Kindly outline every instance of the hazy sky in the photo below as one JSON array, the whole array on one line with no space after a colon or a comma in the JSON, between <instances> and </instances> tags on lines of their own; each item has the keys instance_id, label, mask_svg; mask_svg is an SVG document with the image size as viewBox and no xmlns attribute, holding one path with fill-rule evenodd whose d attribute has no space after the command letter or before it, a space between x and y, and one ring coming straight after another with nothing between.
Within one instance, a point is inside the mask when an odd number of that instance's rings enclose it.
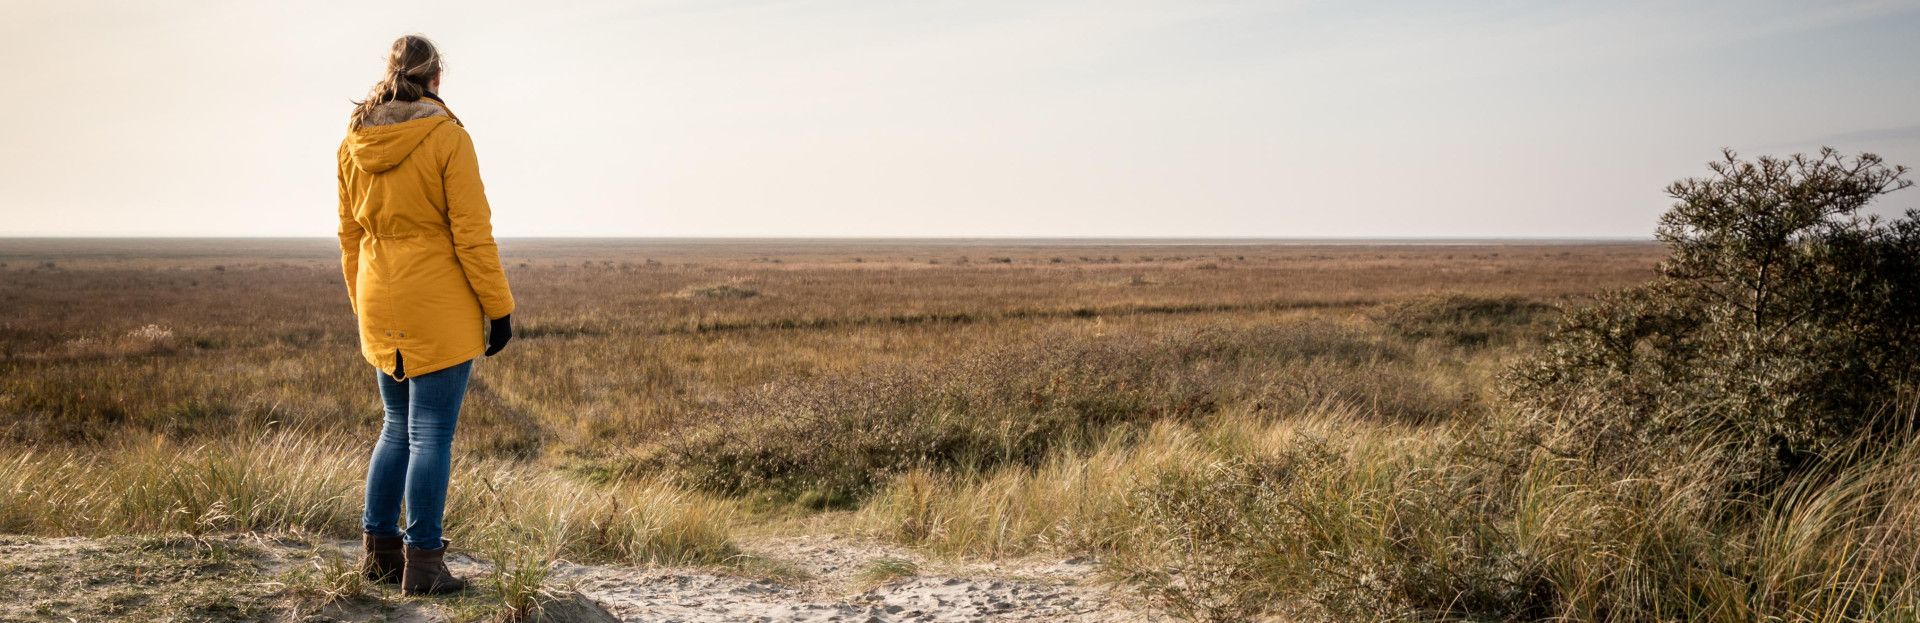
<instances>
[{"instance_id":1,"label":"hazy sky","mask_svg":"<svg viewBox=\"0 0 1920 623\"><path fill-rule=\"evenodd\" d=\"M335 226L334 158L350 106L380 75L389 41L413 31L437 40L449 63L442 94L475 137L500 236L1647 236L1668 202L1660 190L1671 179L1699 174L1724 145L1750 153L1804 151L1824 143L1920 166L1920 1L1371 2L887 1L853 2L121 2L0 0L0 235L174 235L331 236ZM1895 208L1920 207L1920 190L1893 196Z\"/></svg>"}]
</instances>

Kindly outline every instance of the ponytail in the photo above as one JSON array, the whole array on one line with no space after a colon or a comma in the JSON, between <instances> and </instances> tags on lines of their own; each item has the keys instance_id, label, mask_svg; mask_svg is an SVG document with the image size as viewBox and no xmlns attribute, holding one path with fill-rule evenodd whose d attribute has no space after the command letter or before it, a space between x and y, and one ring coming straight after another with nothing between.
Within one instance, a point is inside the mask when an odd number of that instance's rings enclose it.
<instances>
[{"instance_id":1,"label":"ponytail","mask_svg":"<svg viewBox=\"0 0 1920 623\"><path fill-rule=\"evenodd\" d=\"M396 40L390 49L385 77L374 85L365 100L356 101L350 127L356 130L366 124L377 107L389 101L413 102L423 98L428 91L428 85L441 73L442 65L436 48L432 42L420 35L405 35Z\"/></svg>"}]
</instances>

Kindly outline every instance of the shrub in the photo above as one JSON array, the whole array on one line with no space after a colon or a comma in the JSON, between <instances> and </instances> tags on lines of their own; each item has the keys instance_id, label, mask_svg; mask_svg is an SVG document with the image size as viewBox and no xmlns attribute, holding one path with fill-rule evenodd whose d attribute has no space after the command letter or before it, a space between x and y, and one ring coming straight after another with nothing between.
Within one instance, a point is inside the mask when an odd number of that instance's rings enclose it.
<instances>
[{"instance_id":1,"label":"shrub","mask_svg":"<svg viewBox=\"0 0 1920 623\"><path fill-rule=\"evenodd\" d=\"M1595 462L1630 467L1671 463L1700 448L1709 448L1738 489L1750 489L1807 467L1862 434L1892 440L1913 423L1888 408L1920 378L1920 212L1887 221L1860 212L1881 195L1909 187L1905 168L1887 166L1874 154L1848 158L1829 149L1816 155L1743 161L1730 152L1711 166L1712 177L1679 181L1667 190L1678 202L1662 219L1656 235L1671 251L1655 283L1602 298L1597 305L1570 314L1550 339L1548 349L1512 373L1510 395L1538 416L1546 442L1558 451Z\"/></svg>"}]
</instances>

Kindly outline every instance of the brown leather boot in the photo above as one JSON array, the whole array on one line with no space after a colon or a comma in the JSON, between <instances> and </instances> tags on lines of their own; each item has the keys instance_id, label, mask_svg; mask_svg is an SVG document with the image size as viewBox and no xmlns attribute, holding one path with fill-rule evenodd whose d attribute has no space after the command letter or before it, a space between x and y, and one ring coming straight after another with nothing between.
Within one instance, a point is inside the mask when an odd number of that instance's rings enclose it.
<instances>
[{"instance_id":1,"label":"brown leather boot","mask_svg":"<svg viewBox=\"0 0 1920 623\"><path fill-rule=\"evenodd\" d=\"M444 561L444 557L450 546L450 541L442 540L443 547L436 550L424 550L410 546L405 547L404 571L401 582L402 595L432 595L458 592L465 589L467 582L453 576Z\"/></svg>"},{"instance_id":2,"label":"brown leather boot","mask_svg":"<svg viewBox=\"0 0 1920 623\"><path fill-rule=\"evenodd\" d=\"M363 533L363 544L365 552L360 566L362 574L369 580L387 583L400 583L405 560L403 536L386 537Z\"/></svg>"}]
</instances>

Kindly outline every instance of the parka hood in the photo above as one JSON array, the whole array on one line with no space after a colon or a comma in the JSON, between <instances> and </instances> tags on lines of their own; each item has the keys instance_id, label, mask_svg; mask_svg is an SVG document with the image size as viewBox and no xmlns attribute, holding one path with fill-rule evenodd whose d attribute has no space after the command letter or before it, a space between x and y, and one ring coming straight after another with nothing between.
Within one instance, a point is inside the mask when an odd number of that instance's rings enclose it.
<instances>
[{"instance_id":1,"label":"parka hood","mask_svg":"<svg viewBox=\"0 0 1920 623\"><path fill-rule=\"evenodd\" d=\"M360 127L351 129L346 140L346 145L353 163L359 168L370 173L381 173L399 165L421 144L430 133L444 123L454 121L445 107L432 100L423 99L411 102L391 101L379 104Z\"/></svg>"}]
</instances>

